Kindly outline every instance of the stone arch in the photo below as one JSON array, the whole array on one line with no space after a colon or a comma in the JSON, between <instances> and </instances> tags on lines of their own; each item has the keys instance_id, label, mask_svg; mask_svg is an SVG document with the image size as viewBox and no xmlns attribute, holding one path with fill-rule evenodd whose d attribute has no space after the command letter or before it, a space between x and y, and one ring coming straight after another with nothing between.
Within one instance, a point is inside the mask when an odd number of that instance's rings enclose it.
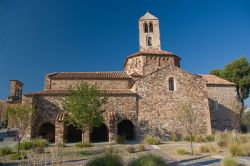
<instances>
[{"instance_id":1,"label":"stone arch","mask_svg":"<svg viewBox=\"0 0 250 166\"><path fill-rule=\"evenodd\" d=\"M103 123L98 127L94 127L92 130L90 137L90 141L93 142L108 142L108 130L107 126Z\"/></svg>"},{"instance_id":2,"label":"stone arch","mask_svg":"<svg viewBox=\"0 0 250 166\"><path fill-rule=\"evenodd\" d=\"M126 140L134 140L135 138L135 127L132 121L128 120L129 119L125 119L123 120L118 123L117 130L118 135L121 136L125 137Z\"/></svg>"},{"instance_id":3,"label":"stone arch","mask_svg":"<svg viewBox=\"0 0 250 166\"><path fill-rule=\"evenodd\" d=\"M67 126L67 132L66 137L67 143L81 142L82 140L82 130L78 129L74 126L71 124Z\"/></svg>"},{"instance_id":4,"label":"stone arch","mask_svg":"<svg viewBox=\"0 0 250 166\"><path fill-rule=\"evenodd\" d=\"M54 143L55 141L55 125L49 122L45 122L47 123L42 123L44 124L40 125L38 133L38 137L40 137L44 139L47 139L50 143Z\"/></svg>"}]
</instances>

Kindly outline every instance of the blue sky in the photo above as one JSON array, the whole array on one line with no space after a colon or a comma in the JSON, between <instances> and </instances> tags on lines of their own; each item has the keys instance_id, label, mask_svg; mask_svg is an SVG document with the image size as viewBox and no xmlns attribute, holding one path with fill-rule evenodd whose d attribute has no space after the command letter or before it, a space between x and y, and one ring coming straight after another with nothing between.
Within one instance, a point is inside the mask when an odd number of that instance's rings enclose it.
<instances>
[{"instance_id":1,"label":"blue sky","mask_svg":"<svg viewBox=\"0 0 250 166\"><path fill-rule=\"evenodd\" d=\"M122 71L124 62L126 57L131 54L138 51L138 20L147 10L160 19L161 41L162 49L173 52L182 58L181 65L184 69L192 73L209 73L210 69L221 68L231 61L241 56L246 56L250 61L250 0L244 0L127 0L66 0L0 0L0 99L6 99L9 93L9 79L18 79L24 82L25 86L24 88L25 92L35 91L43 88L44 78L45 73L64 71ZM250 99L246 102L250 106Z\"/></svg>"}]
</instances>

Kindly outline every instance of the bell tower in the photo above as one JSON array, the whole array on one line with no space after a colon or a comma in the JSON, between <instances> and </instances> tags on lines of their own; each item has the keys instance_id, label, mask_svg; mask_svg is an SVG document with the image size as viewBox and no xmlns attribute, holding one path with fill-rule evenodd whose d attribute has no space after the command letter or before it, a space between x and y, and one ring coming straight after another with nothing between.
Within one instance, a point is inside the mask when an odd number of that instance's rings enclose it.
<instances>
[{"instance_id":1,"label":"bell tower","mask_svg":"<svg viewBox=\"0 0 250 166\"><path fill-rule=\"evenodd\" d=\"M158 51L161 50L160 39L159 20L157 20L159 19L148 12L146 14L139 19L139 35L140 51L147 51L154 50Z\"/></svg>"}]
</instances>

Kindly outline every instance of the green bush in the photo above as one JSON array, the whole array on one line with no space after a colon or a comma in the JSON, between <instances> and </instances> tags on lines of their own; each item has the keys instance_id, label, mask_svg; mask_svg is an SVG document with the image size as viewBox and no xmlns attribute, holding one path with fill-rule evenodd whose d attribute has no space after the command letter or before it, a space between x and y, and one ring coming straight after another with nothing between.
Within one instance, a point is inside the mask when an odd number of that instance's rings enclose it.
<instances>
[{"instance_id":1,"label":"green bush","mask_svg":"<svg viewBox=\"0 0 250 166\"><path fill-rule=\"evenodd\" d=\"M108 154L101 155L103 156L96 157L88 162L87 162L86 166L123 166L123 163L121 158L117 155L106 153Z\"/></svg>"},{"instance_id":2,"label":"green bush","mask_svg":"<svg viewBox=\"0 0 250 166\"><path fill-rule=\"evenodd\" d=\"M143 139L143 143L146 144L152 145L156 145L160 144L160 138L155 136L147 136Z\"/></svg>"},{"instance_id":3,"label":"green bush","mask_svg":"<svg viewBox=\"0 0 250 166\"><path fill-rule=\"evenodd\" d=\"M178 155L188 155L190 153L185 149L177 149L176 152Z\"/></svg>"},{"instance_id":4,"label":"green bush","mask_svg":"<svg viewBox=\"0 0 250 166\"><path fill-rule=\"evenodd\" d=\"M116 139L115 140L117 144L124 144L125 142L125 137L123 136L118 136L114 138Z\"/></svg>"},{"instance_id":5,"label":"green bush","mask_svg":"<svg viewBox=\"0 0 250 166\"><path fill-rule=\"evenodd\" d=\"M27 159L27 155L24 153L20 153L19 155L16 153L12 155L8 158L11 160L16 160Z\"/></svg>"},{"instance_id":6,"label":"green bush","mask_svg":"<svg viewBox=\"0 0 250 166\"><path fill-rule=\"evenodd\" d=\"M0 155L2 156L3 155L7 155L12 153L12 151L10 147L6 146L1 148L0 149Z\"/></svg>"},{"instance_id":7,"label":"green bush","mask_svg":"<svg viewBox=\"0 0 250 166\"><path fill-rule=\"evenodd\" d=\"M93 146L89 143L87 143L83 142L85 143L79 142L81 143L77 143L76 142L75 147L81 147L79 148L85 147L89 147Z\"/></svg>"},{"instance_id":8,"label":"green bush","mask_svg":"<svg viewBox=\"0 0 250 166\"><path fill-rule=\"evenodd\" d=\"M20 143L20 150L29 150L33 148L35 148L33 149L40 147L38 148L43 148L47 147L49 143L48 142L47 140L43 139L33 139L29 141L24 141Z\"/></svg>"},{"instance_id":9,"label":"green bush","mask_svg":"<svg viewBox=\"0 0 250 166\"><path fill-rule=\"evenodd\" d=\"M183 137L183 141L185 141L189 142L190 140L190 135L187 135ZM193 134L192 136L192 141L196 140L195 139L195 136Z\"/></svg>"},{"instance_id":10,"label":"green bush","mask_svg":"<svg viewBox=\"0 0 250 166\"><path fill-rule=\"evenodd\" d=\"M146 154L148 155L144 155L140 157L136 160L132 161L127 165L129 166L166 166L166 161L160 157L152 154Z\"/></svg>"},{"instance_id":11,"label":"green bush","mask_svg":"<svg viewBox=\"0 0 250 166\"><path fill-rule=\"evenodd\" d=\"M28 150L32 148L33 147L33 143L30 141L24 141L20 143L20 150Z\"/></svg>"},{"instance_id":12,"label":"green bush","mask_svg":"<svg viewBox=\"0 0 250 166\"><path fill-rule=\"evenodd\" d=\"M202 135L196 135L194 138L194 142L201 143L201 142L205 142L206 140L204 136Z\"/></svg>"},{"instance_id":13,"label":"green bush","mask_svg":"<svg viewBox=\"0 0 250 166\"><path fill-rule=\"evenodd\" d=\"M241 145L239 144L235 144L231 145L229 149L232 156L245 156L245 154Z\"/></svg>"},{"instance_id":14,"label":"green bush","mask_svg":"<svg viewBox=\"0 0 250 166\"><path fill-rule=\"evenodd\" d=\"M215 136L213 135L208 135L205 137L206 141L207 142L211 142L215 141Z\"/></svg>"},{"instance_id":15,"label":"green bush","mask_svg":"<svg viewBox=\"0 0 250 166\"><path fill-rule=\"evenodd\" d=\"M34 147L44 148L48 146L49 144L47 140L45 139L32 139L31 141Z\"/></svg>"},{"instance_id":16,"label":"green bush","mask_svg":"<svg viewBox=\"0 0 250 166\"><path fill-rule=\"evenodd\" d=\"M174 133L170 135L169 140L172 141L179 141L180 140L177 134Z\"/></svg>"},{"instance_id":17,"label":"green bush","mask_svg":"<svg viewBox=\"0 0 250 166\"><path fill-rule=\"evenodd\" d=\"M146 150L145 145L141 144L138 146L139 151L142 152Z\"/></svg>"},{"instance_id":18,"label":"green bush","mask_svg":"<svg viewBox=\"0 0 250 166\"><path fill-rule=\"evenodd\" d=\"M237 160L236 160L232 158L225 158L221 161L221 165L224 166L238 166L238 164Z\"/></svg>"}]
</instances>

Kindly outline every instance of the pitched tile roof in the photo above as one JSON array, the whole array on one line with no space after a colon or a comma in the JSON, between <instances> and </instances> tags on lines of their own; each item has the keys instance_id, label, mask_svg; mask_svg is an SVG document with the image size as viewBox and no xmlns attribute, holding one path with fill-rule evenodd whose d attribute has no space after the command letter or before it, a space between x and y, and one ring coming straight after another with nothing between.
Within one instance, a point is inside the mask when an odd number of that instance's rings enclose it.
<instances>
[{"instance_id":1,"label":"pitched tile roof","mask_svg":"<svg viewBox=\"0 0 250 166\"><path fill-rule=\"evenodd\" d=\"M28 93L24 95L28 97L33 96L66 96L70 94L70 91L68 90L42 90L42 91ZM108 95L135 95L137 94L133 91L129 89L107 89L106 91ZM105 91L103 90L102 90L99 91Z\"/></svg>"},{"instance_id":2,"label":"pitched tile roof","mask_svg":"<svg viewBox=\"0 0 250 166\"><path fill-rule=\"evenodd\" d=\"M60 72L56 73L48 74L49 78L54 79L130 79L131 77L124 72Z\"/></svg>"},{"instance_id":3,"label":"pitched tile roof","mask_svg":"<svg viewBox=\"0 0 250 166\"><path fill-rule=\"evenodd\" d=\"M226 80L214 75L210 75L206 74L208 75L198 75L200 76L205 80L207 81L207 84L220 85L236 85L236 84L227 80Z\"/></svg>"},{"instance_id":4,"label":"pitched tile roof","mask_svg":"<svg viewBox=\"0 0 250 166\"><path fill-rule=\"evenodd\" d=\"M138 20L149 20L147 19L153 20L157 20L159 19L151 14L152 13L146 12L147 13Z\"/></svg>"}]
</instances>

